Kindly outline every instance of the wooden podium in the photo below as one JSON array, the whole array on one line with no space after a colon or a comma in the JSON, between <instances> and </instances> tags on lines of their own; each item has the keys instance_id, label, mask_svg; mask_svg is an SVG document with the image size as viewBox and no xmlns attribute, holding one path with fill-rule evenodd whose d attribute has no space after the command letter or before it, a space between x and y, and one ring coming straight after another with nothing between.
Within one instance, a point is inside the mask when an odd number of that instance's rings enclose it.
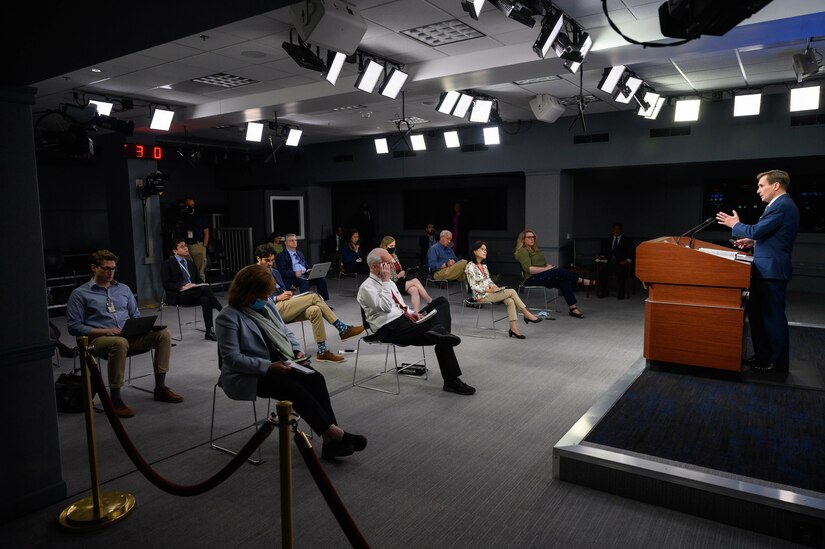
<instances>
[{"instance_id":1,"label":"wooden podium","mask_svg":"<svg viewBox=\"0 0 825 549\"><path fill-rule=\"evenodd\" d=\"M740 372L743 346L744 308L743 291L749 287L751 265L747 262L722 257L697 250L702 247L731 253L735 250L698 240L692 240L692 247L688 247L691 238L669 236L643 242L636 248L636 275L650 290L645 305L644 357L650 361L659 361Z\"/></svg>"}]
</instances>

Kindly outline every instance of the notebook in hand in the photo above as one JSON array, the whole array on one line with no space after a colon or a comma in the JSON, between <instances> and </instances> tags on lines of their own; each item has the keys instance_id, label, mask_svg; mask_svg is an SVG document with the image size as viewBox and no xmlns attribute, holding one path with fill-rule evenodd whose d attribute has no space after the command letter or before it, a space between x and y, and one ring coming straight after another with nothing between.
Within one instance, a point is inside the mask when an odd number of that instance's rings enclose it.
<instances>
[{"instance_id":1,"label":"notebook in hand","mask_svg":"<svg viewBox=\"0 0 825 549\"><path fill-rule=\"evenodd\" d=\"M437 310L436 309L432 309L432 310L418 320L415 321L415 323L419 324L428 320L434 316L437 312Z\"/></svg>"},{"instance_id":2,"label":"notebook in hand","mask_svg":"<svg viewBox=\"0 0 825 549\"><path fill-rule=\"evenodd\" d=\"M154 324L157 318L157 314L148 316L129 318L124 325L120 334L123 337L136 337L144 335L154 328Z\"/></svg>"}]
</instances>

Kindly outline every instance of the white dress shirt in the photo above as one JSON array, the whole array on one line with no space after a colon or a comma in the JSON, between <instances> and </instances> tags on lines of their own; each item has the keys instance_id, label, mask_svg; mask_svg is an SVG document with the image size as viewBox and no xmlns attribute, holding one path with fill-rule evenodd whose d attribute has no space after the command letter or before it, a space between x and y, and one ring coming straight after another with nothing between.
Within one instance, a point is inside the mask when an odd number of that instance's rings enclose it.
<instances>
[{"instance_id":1,"label":"white dress shirt","mask_svg":"<svg viewBox=\"0 0 825 549\"><path fill-rule=\"evenodd\" d=\"M403 298L398 291L395 283L391 281L382 282L378 276L371 273L369 277L362 283L358 291L357 300L364 311L367 321L374 333L385 325L393 321L404 314L398 303L405 304Z\"/></svg>"}]
</instances>

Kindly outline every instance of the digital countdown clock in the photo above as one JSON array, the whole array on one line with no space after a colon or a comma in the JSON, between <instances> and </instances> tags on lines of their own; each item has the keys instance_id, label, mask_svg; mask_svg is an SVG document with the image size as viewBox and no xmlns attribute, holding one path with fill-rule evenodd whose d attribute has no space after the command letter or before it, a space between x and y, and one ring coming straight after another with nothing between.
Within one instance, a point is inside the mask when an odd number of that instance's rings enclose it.
<instances>
[{"instance_id":1,"label":"digital countdown clock","mask_svg":"<svg viewBox=\"0 0 825 549\"><path fill-rule=\"evenodd\" d=\"M128 143L124 143L122 151L124 158L133 159L164 160L165 156L163 147L155 145L148 145Z\"/></svg>"}]
</instances>

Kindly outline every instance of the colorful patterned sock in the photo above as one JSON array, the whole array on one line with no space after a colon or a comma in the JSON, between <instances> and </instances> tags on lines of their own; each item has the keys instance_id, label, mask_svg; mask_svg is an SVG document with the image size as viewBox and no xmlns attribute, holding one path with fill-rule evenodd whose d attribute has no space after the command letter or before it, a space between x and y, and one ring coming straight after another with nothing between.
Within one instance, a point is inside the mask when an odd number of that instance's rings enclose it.
<instances>
[{"instance_id":1,"label":"colorful patterned sock","mask_svg":"<svg viewBox=\"0 0 825 549\"><path fill-rule=\"evenodd\" d=\"M339 332L341 334L345 333L349 328L349 326L342 322L340 319L336 319L333 324L334 326Z\"/></svg>"}]
</instances>

